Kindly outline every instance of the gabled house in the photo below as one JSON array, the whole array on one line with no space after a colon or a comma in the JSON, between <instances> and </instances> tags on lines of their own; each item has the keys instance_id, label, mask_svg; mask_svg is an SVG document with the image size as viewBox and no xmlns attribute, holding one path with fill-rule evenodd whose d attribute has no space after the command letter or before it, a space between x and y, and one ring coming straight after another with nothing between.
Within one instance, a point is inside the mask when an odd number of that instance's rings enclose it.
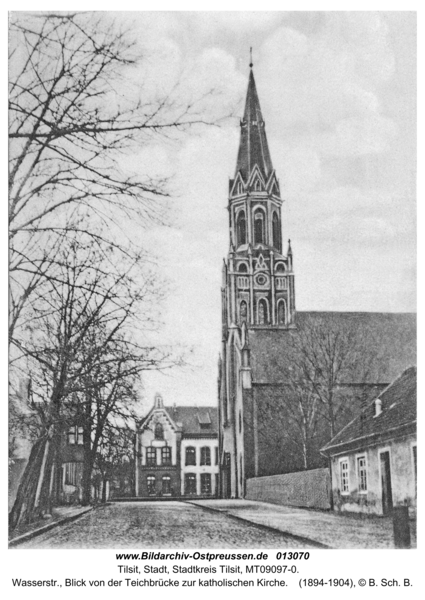
<instances>
[{"instance_id":1,"label":"gabled house","mask_svg":"<svg viewBox=\"0 0 425 600\"><path fill-rule=\"evenodd\" d=\"M135 492L137 497L166 498L185 496L209 496L216 495L218 491L218 412L216 407L173 406L164 406L162 397L157 394L152 408L138 426L136 437L136 455Z\"/></svg>"},{"instance_id":2,"label":"gabled house","mask_svg":"<svg viewBox=\"0 0 425 600\"><path fill-rule=\"evenodd\" d=\"M334 510L382 514L388 514L394 506L408 505L410 513L416 511L417 465L417 447L416 424L417 417L416 398L416 366L406 370L374 400L369 403L360 414L344 427L321 451L330 459Z\"/></svg>"}]
</instances>

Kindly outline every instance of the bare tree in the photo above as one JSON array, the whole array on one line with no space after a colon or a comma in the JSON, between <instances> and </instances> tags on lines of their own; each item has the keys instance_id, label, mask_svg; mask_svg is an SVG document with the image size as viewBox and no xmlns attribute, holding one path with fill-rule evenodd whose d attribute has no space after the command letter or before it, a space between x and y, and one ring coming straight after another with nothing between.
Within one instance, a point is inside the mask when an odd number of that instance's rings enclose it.
<instances>
[{"instance_id":1,"label":"bare tree","mask_svg":"<svg viewBox=\"0 0 425 600\"><path fill-rule=\"evenodd\" d=\"M72 423L81 407L87 446L85 477L90 480L95 455L105 422L110 415L125 414L125 406L133 394L135 380L143 370L166 368L176 363L169 350L141 344L135 335L141 316L141 303L148 323L153 320L148 313L149 304L157 301L156 288L148 279L140 290L135 287L131 270L138 264L130 262L126 270L121 262L121 272L114 272L106 254L93 244L83 245L75 241L62 249L57 259L57 277L44 289L34 304L32 319L27 325L27 339L18 346L26 358L32 381L32 394L38 408L43 429L35 444L22 480L11 516L12 527L29 520L49 509L54 495L55 467L57 463L61 436L68 425Z\"/></svg>"},{"instance_id":2,"label":"bare tree","mask_svg":"<svg viewBox=\"0 0 425 600\"><path fill-rule=\"evenodd\" d=\"M204 122L202 107L204 94L189 100L178 84L159 96L149 91L146 82L134 80L141 57L130 31L120 29L108 16L91 13L70 14L13 13L10 28L10 91L9 102L10 172L10 207L9 211L11 298L10 339L14 343L19 323L25 319L23 311L38 287L55 272L55 256L65 237L78 233L82 236L104 239L126 253L130 249L121 239L126 218L131 219L140 227L164 218L164 199L167 195L167 179L150 176L143 164L136 174L124 166L125 157L148 145L156 138L172 137L191 125Z\"/></svg>"},{"instance_id":3,"label":"bare tree","mask_svg":"<svg viewBox=\"0 0 425 600\"><path fill-rule=\"evenodd\" d=\"M367 383L381 380L377 376L380 360L373 352L377 345L373 340L374 334L358 319L342 318L329 312L325 315L315 314L303 315L296 330L288 334L286 347L281 364L281 385L270 389L258 406L259 438L267 457L263 466L269 473L314 468L324 464L324 460L319 451L321 447L339 431L361 409L362 405L380 389L379 384ZM268 446L274 450L267 453Z\"/></svg>"},{"instance_id":4,"label":"bare tree","mask_svg":"<svg viewBox=\"0 0 425 600\"><path fill-rule=\"evenodd\" d=\"M150 344L145 333L156 325L160 291L152 271L151 260L129 236L128 222L140 229L155 221L164 221L164 201L168 193L166 177L151 177L143 164L136 174L126 166L126 157L158 139L173 139L191 125L205 123L203 102L209 91L189 100L184 86L175 85L160 95L147 91L152 87L135 78L142 57L130 32L119 28L107 15L91 13L29 14L12 14L10 29L10 169L9 173L10 195L9 213L10 239L10 306L11 378L19 385L19 378L30 376L41 431L34 445L11 516L12 527L47 510L54 495L55 468L61 434L78 410L83 409L87 458L84 476L87 502L96 448L112 415L122 413L134 390L135 382L143 370L164 368L177 362L170 352Z\"/></svg>"},{"instance_id":5,"label":"bare tree","mask_svg":"<svg viewBox=\"0 0 425 600\"><path fill-rule=\"evenodd\" d=\"M352 414L347 405L347 398L353 399L353 393L358 394L362 386L356 387L356 383L364 385L369 380L368 373L372 366L376 367L371 351L374 346L371 342L371 334L359 321L347 319L343 321L336 315L329 313L326 317L318 315L311 315L305 318L295 335L291 336L288 367L284 370L292 389L303 389L311 400L314 411L319 410L327 424L330 437L333 437L346 421L347 413Z\"/></svg>"},{"instance_id":6,"label":"bare tree","mask_svg":"<svg viewBox=\"0 0 425 600\"><path fill-rule=\"evenodd\" d=\"M135 427L129 424L125 425L110 420L104 430L101 442L98 447L95 463L95 471L92 480L100 478L102 482L102 494L101 501L106 501L107 482L110 486L110 494L117 491L120 496L134 495L134 459Z\"/></svg>"}]
</instances>

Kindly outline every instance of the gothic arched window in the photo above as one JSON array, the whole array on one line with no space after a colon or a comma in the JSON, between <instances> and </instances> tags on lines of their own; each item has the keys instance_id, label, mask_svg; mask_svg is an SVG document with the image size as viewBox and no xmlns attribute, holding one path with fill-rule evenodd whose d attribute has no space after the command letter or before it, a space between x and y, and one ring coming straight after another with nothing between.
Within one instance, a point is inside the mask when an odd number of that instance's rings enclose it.
<instances>
[{"instance_id":1,"label":"gothic arched window","mask_svg":"<svg viewBox=\"0 0 425 600\"><path fill-rule=\"evenodd\" d=\"M240 263L238 267L238 272L242 273L246 273L248 272L248 268L246 264L244 263Z\"/></svg>"},{"instance_id":2,"label":"gothic arched window","mask_svg":"<svg viewBox=\"0 0 425 600\"><path fill-rule=\"evenodd\" d=\"M285 300L281 299L280 301L279 299L277 310L278 324L282 325L286 325L286 320L287 322L286 315L286 304Z\"/></svg>"},{"instance_id":3,"label":"gothic arched window","mask_svg":"<svg viewBox=\"0 0 425 600\"><path fill-rule=\"evenodd\" d=\"M240 305L240 318L241 322L243 322L247 320L247 303L244 301L242 301Z\"/></svg>"},{"instance_id":4,"label":"gothic arched window","mask_svg":"<svg viewBox=\"0 0 425 600\"><path fill-rule=\"evenodd\" d=\"M264 212L260 209L256 209L254 216L254 244L265 244L265 217Z\"/></svg>"},{"instance_id":5,"label":"gothic arched window","mask_svg":"<svg viewBox=\"0 0 425 600\"><path fill-rule=\"evenodd\" d=\"M280 253L281 251L281 246L280 225L278 216L276 212L274 212L273 215L272 223L273 241L273 245Z\"/></svg>"},{"instance_id":6,"label":"gothic arched window","mask_svg":"<svg viewBox=\"0 0 425 600\"><path fill-rule=\"evenodd\" d=\"M238 215L237 222L237 238L238 246L240 246L244 244L246 244L246 221L245 214L242 210Z\"/></svg>"},{"instance_id":7,"label":"gothic arched window","mask_svg":"<svg viewBox=\"0 0 425 600\"><path fill-rule=\"evenodd\" d=\"M158 422L155 426L155 439L159 440L163 440L164 438L164 431L163 426L162 424Z\"/></svg>"},{"instance_id":8,"label":"gothic arched window","mask_svg":"<svg viewBox=\"0 0 425 600\"><path fill-rule=\"evenodd\" d=\"M261 325L262 324L267 324L268 322L268 309L267 300L263 298L258 301L257 310L257 324Z\"/></svg>"}]
</instances>

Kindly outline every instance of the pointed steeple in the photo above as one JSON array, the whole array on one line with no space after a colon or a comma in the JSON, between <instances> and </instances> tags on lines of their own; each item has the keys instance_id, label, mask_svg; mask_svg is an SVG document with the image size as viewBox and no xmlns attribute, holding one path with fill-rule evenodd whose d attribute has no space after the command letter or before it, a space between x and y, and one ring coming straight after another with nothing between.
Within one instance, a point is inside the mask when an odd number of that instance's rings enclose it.
<instances>
[{"instance_id":1,"label":"pointed steeple","mask_svg":"<svg viewBox=\"0 0 425 600\"><path fill-rule=\"evenodd\" d=\"M241 122L241 135L236 170L236 174L240 171L246 183L255 165L257 164L263 176L267 180L273 168L267 141L265 130L265 124L262 115L251 63L251 67L245 106L244 116Z\"/></svg>"}]
</instances>

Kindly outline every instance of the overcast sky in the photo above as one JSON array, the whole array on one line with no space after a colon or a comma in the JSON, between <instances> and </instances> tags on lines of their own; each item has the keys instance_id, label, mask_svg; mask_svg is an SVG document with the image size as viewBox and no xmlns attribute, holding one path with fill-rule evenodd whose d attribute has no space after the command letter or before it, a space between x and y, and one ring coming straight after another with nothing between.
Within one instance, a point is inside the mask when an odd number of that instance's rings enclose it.
<instances>
[{"instance_id":1,"label":"overcast sky","mask_svg":"<svg viewBox=\"0 0 425 600\"><path fill-rule=\"evenodd\" d=\"M414 13L317 12L241 13L185 13L122 13L116 17L134 26L146 57L136 77L161 89L183 77L189 98L213 87L221 95L215 99L218 108L236 107L236 115L242 116L249 71L249 46L253 46L254 71L273 163L279 177L283 200L283 240L291 239L295 266L296 306L298 310L370 311L415 311L415 228L416 124L415 120L416 22ZM155 252L171 292L164 308L162 340L173 343L178 342L192 349L190 368L165 375L155 374L145 379L145 401L149 406L156 391L162 392L166 404L215 404L217 400L217 362L220 349L221 303L220 294L222 261L228 252L227 179L234 176L239 135L238 117L217 126L184 136L180 145L158 141L131 158L132 167L173 175L172 227L155 227L143 235L143 245Z\"/></svg>"}]
</instances>

